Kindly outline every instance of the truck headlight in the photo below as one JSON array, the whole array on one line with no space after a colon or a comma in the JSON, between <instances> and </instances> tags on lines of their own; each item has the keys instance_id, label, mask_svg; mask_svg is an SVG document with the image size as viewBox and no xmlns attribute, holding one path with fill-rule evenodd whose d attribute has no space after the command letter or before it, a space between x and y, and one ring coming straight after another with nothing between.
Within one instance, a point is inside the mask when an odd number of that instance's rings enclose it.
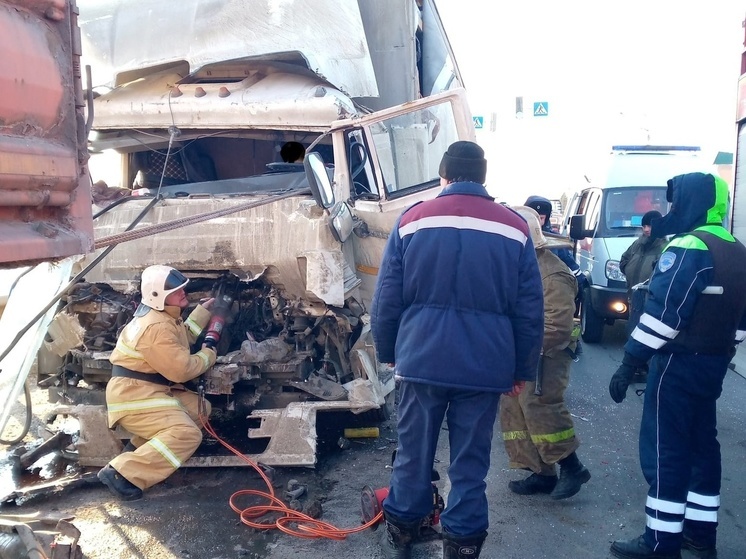
<instances>
[{"instance_id":1,"label":"truck headlight","mask_svg":"<svg viewBox=\"0 0 746 559\"><path fill-rule=\"evenodd\" d=\"M619 261L615 260L607 260L605 268L605 274L608 279L617 281L626 282L626 277L621 271L619 267Z\"/></svg>"}]
</instances>

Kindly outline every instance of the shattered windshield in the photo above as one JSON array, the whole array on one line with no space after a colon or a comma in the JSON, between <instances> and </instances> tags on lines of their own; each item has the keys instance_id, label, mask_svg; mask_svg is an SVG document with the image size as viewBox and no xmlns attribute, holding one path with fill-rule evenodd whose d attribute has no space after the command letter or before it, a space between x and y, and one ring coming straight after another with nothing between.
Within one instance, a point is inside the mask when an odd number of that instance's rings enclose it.
<instances>
[{"instance_id":1,"label":"shattered windshield","mask_svg":"<svg viewBox=\"0 0 746 559\"><path fill-rule=\"evenodd\" d=\"M458 140L455 118L450 102L444 103L382 121L372 127L373 138L381 165L388 197L394 198L412 191L439 185L438 169L442 155L451 143Z\"/></svg>"}]
</instances>

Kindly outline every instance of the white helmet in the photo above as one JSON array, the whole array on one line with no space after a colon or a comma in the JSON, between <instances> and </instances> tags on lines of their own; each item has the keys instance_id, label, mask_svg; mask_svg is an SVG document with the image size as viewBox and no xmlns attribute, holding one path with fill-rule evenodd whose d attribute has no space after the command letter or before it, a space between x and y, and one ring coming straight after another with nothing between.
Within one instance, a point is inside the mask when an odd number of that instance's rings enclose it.
<instances>
[{"instance_id":1,"label":"white helmet","mask_svg":"<svg viewBox=\"0 0 746 559\"><path fill-rule=\"evenodd\" d=\"M535 248L540 248L546 245L547 241L542 231L539 215L533 208L526 206L515 206L511 208L527 221L531 238Z\"/></svg>"},{"instance_id":2,"label":"white helmet","mask_svg":"<svg viewBox=\"0 0 746 559\"><path fill-rule=\"evenodd\" d=\"M163 265L153 265L145 269L142 274L141 284L142 304L147 306L156 310L164 310L166 297L171 293L176 291L186 286L189 280L179 271L171 267Z\"/></svg>"},{"instance_id":3,"label":"white helmet","mask_svg":"<svg viewBox=\"0 0 746 559\"><path fill-rule=\"evenodd\" d=\"M572 241L566 237L552 234L545 236L541 226L540 216L533 208L526 206L512 206L511 208L524 218L528 224L531 238L536 249L543 248L551 249L558 248L572 248Z\"/></svg>"}]
</instances>

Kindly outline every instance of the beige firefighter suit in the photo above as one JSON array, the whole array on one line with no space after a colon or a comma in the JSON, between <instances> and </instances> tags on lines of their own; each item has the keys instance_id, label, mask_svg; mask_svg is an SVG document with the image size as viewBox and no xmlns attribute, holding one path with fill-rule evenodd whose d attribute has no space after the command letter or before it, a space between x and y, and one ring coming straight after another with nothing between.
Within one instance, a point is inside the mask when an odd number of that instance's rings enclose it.
<instances>
[{"instance_id":1,"label":"beige firefighter suit","mask_svg":"<svg viewBox=\"0 0 746 559\"><path fill-rule=\"evenodd\" d=\"M569 382L569 371L572 360L566 348L574 349L575 343L572 339L573 321L577 283L567 266L554 254L547 249L539 248L537 254L544 294L544 332L542 366L542 392L540 396L535 395L535 382L528 382L518 397L501 396L500 405L500 420L503 437L511 468L527 468L539 475L555 475L555 463L573 453L580 445L575 435L573 421L564 401L564 394Z\"/></svg>"},{"instance_id":2,"label":"beige firefighter suit","mask_svg":"<svg viewBox=\"0 0 746 559\"><path fill-rule=\"evenodd\" d=\"M132 442L137 448L134 452L124 452L111 461L111 466L134 485L143 490L166 479L190 457L201 443L202 433L198 421L198 395L185 389L181 384L195 378L206 371L215 361L215 352L205 348L195 354L190 354L190 344L194 342L211 317L209 311L198 305L185 322L180 319L180 307L168 306L162 311L140 306L148 312L136 317L125 326L110 357L112 363L136 372L150 374L158 373L175 384L170 386L133 378L113 377L107 384L106 393L109 427L120 425L134 435ZM205 400L205 412L209 416L210 404Z\"/></svg>"}]
</instances>

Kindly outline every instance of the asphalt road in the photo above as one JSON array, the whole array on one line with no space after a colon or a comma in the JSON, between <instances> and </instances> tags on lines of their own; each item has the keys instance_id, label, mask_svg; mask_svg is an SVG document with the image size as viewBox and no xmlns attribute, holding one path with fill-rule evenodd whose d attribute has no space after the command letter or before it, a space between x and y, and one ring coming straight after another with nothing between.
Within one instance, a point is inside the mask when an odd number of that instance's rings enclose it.
<instances>
[{"instance_id":1,"label":"asphalt road","mask_svg":"<svg viewBox=\"0 0 746 559\"><path fill-rule=\"evenodd\" d=\"M508 480L524 477L525 473L507 469L507 460L498 431L495 436L488 485L491 528L481 556L490 559L607 558L611 540L636 537L644 528L644 504L647 488L638 466L637 441L643 399L631 392L623 404L615 405L607 394L608 379L621 360L624 337L622 324L608 330L603 345L587 345L579 362L575 364L567 399L582 443L578 454L593 476L577 496L557 503L546 496L516 496L507 489ZM163 559L186 558L211 559L247 558L292 559L301 557L373 559L380 557L377 542L381 530L350 534L345 540L303 539L272 530L260 532L244 525L228 503L232 493L245 489L263 489L263 483L256 474L245 468L181 470L164 483L149 490L143 500L125 504L111 499L107 491L97 484L16 505L2 505L0 514L71 515L82 533L80 544L88 559ZM289 479L296 479L308 489L300 504L321 503L323 520L339 528L354 528L360 525L360 493L362 486L382 487L387 486L391 451L395 448L395 419L381 424L380 438L356 440L344 451L335 444L342 428L352 423L344 415L323 419L319 463L316 469L276 470L274 485L281 498ZM746 457L746 379L729 372L719 407L719 428L723 457L723 483L718 547L720 559L734 559L746 557L746 479L743 474ZM439 483L440 493L447 494L447 437L443 436L436 466L444 480ZM417 544L414 559L440 557L440 542ZM249 500L238 500L241 507L249 505Z\"/></svg>"}]
</instances>

